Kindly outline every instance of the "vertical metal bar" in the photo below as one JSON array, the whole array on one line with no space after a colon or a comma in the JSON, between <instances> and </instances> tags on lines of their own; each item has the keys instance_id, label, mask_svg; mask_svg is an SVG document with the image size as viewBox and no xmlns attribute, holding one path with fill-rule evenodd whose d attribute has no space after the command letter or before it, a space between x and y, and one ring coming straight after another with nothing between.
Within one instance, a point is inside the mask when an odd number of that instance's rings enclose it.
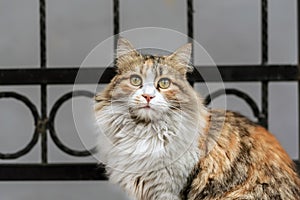
<instances>
[{"instance_id":1,"label":"vertical metal bar","mask_svg":"<svg viewBox=\"0 0 300 200\"><path fill-rule=\"evenodd\" d=\"M266 0L261 0L261 41L262 59L261 63L264 68L267 63L268 63L268 1ZM268 85L269 87L268 81L264 81L263 80L261 89L262 97L262 122L261 120L262 125L268 128Z\"/></svg>"},{"instance_id":2,"label":"vertical metal bar","mask_svg":"<svg viewBox=\"0 0 300 200\"><path fill-rule=\"evenodd\" d=\"M299 1L295 2L297 3L297 35L298 44L297 48L298 52L298 60L297 58L298 66L298 71L300 71L300 12L300 5ZM298 80L298 160L300 163L300 80Z\"/></svg>"},{"instance_id":3,"label":"vertical metal bar","mask_svg":"<svg viewBox=\"0 0 300 200\"><path fill-rule=\"evenodd\" d=\"M193 4L193 0L187 0L187 24L188 28L187 33L188 31L188 42L192 44L192 48L193 46L194 30L193 15L194 11ZM191 61L193 64L193 56L194 54L192 50L192 56Z\"/></svg>"},{"instance_id":4,"label":"vertical metal bar","mask_svg":"<svg viewBox=\"0 0 300 200\"><path fill-rule=\"evenodd\" d=\"M261 86L262 102L262 106L261 125L262 125L266 128L268 128L268 84L269 86L268 81L263 81Z\"/></svg>"},{"instance_id":5,"label":"vertical metal bar","mask_svg":"<svg viewBox=\"0 0 300 200\"><path fill-rule=\"evenodd\" d=\"M268 60L268 1L266 0L262 0L261 3L261 26L262 41L261 39L262 44L261 49L262 47L262 63L263 65L267 64Z\"/></svg>"},{"instance_id":6,"label":"vertical metal bar","mask_svg":"<svg viewBox=\"0 0 300 200\"><path fill-rule=\"evenodd\" d=\"M45 83L41 84L41 119L42 117L41 126L41 155L42 163L47 163L47 156L48 152L47 145L47 125L46 127L47 119L47 85L48 84ZM45 0L41 0L39 1L40 15L40 68L46 68L47 66L47 62L46 33L46 4Z\"/></svg>"},{"instance_id":7,"label":"vertical metal bar","mask_svg":"<svg viewBox=\"0 0 300 200\"><path fill-rule=\"evenodd\" d=\"M120 5L119 0L114 0L113 3L113 12L114 16L113 23L114 27L113 25L114 35L114 49L118 48L117 47L117 43L118 39L117 33L118 35L120 31Z\"/></svg>"},{"instance_id":8,"label":"vertical metal bar","mask_svg":"<svg viewBox=\"0 0 300 200\"><path fill-rule=\"evenodd\" d=\"M194 15L193 0L187 0L187 28L188 38L188 42L192 44L192 48L191 61L192 66L194 63L194 45L193 41L194 37ZM190 81L188 82L193 86L194 86L194 82Z\"/></svg>"}]
</instances>

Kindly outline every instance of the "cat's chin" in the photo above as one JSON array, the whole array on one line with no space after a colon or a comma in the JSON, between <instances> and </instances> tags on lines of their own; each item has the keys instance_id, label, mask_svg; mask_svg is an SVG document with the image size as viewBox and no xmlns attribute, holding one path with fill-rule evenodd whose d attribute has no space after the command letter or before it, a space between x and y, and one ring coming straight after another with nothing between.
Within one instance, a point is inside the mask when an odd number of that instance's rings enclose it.
<instances>
[{"instance_id":1,"label":"cat's chin","mask_svg":"<svg viewBox=\"0 0 300 200\"><path fill-rule=\"evenodd\" d=\"M142 107L135 109L133 113L134 117L147 122L154 122L160 120L162 116L162 113L153 108L154 107L148 106L147 105Z\"/></svg>"}]
</instances>

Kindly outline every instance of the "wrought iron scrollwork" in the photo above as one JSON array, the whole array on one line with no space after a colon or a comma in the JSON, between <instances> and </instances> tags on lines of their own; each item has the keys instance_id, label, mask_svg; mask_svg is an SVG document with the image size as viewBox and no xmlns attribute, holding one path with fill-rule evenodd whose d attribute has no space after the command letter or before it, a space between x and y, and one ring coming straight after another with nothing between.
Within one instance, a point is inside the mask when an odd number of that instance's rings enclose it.
<instances>
[{"instance_id":1,"label":"wrought iron scrollwork","mask_svg":"<svg viewBox=\"0 0 300 200\"><path fill-rule=\"evenodd\" d=\"M23 103L28 107L32 114L34 121L34 126L35 126L33 135L31 140L30 141L24 148L13 153L0 153L0 159L15 159L20 157L26 154L31 151L33 147L37 144L39 136L38 126L40 119L37 109L33 103L26 97L23 95L13 92L0 92L0 99L3 98L13 98Z\"/></svg>"},{"instance_id":2,"label":"wrought iron scrollwork","mask_svg":"<svg viewBox=\"0 0 300 200\"><path fill-rule=\"evenodd\" d=\"M60 149L67 154L79 157L89 156L97 151L96 150L95 146L89 150L85 150L81 151L72 149L65 145L59 138L56 132L55 127L55 117L59 109L63 103L70 99L74 97L83 96L91 98L95 95L92 92L80 90L81 91L75 91L67 93L61 97L57 100L52 108L48 119L41 119L38 112L36 107L28 98L23 95L13 92L0 92L0 98L13 98L25 104L30 110L34 119L34 132L32 138L28 144L24 148L13 153L0 153L0 159L15 159L20 157L28 153L37 143L39 138L39 134L44 130L48 129L51 137L53 141L57 146Z\"/></svg>"},{"instance_id":3,"label":"wrought iron scrollwork","mask_svg":"<svg viewBox=\"0 0 300 200\"><path fill-rule=\"evenodd\" d=\"M89 150L85 150L81 151L72 149L65 145L59 138L56 132L55 127L55 117L60 107L68 100L74 97L83 96L90 98L91 98L95 95L92 92L80 90L79 91L75 91L69 92L64 95L57 100L53 106L50 112L48 124L50 135L54 143L56 144L59 149L68 154L73 156L82 157L89 156L97 151L95 147Z\"/></svg>"},{"instance_id":4,"label":"wrought iron scrollwork","mask_svg":"<svg viewBox=\"0 0 300 200\"><path fill-rule=\"evenodd\" d=\"M206 97L204 103L205 105L209 105L211 102L213 100L220 96L225 95L234 95L239 98L243 99L250 107L254 116L257 118L258 122L260 122L261 124L262 116L256 103L250 96L243 92L239 90L235 89L226 89L224 90L219 90L214 92Z\"/></svg>"}]
</instances>

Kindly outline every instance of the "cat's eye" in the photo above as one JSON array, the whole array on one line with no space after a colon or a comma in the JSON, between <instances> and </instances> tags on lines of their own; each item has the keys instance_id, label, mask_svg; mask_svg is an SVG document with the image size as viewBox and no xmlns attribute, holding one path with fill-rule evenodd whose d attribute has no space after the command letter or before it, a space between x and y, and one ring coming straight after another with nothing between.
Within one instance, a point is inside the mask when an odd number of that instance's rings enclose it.
<instances>
[{"instance_id":1,"label":"cat's eye","mask_svg":"<svg viewBox=\"0 0 300 200\"><path fill-rule=\"evenodd\" d=\"M140 76L136 75L132 75L130 78L130 83L134 86L141 86L142 84L142 78Z\"/></svg>"},{"instance_id":2,"label":"cat's eye","mask_svg":"<svg viewBox=\"0 0 300 200\"><path fill-rule=\"evenodd\" d=\"M162 89L166 89L170 87L171 82L170 79L166 78L163 78L159 80L158 83L158 87Z\"/></svg>"}]
</instances>

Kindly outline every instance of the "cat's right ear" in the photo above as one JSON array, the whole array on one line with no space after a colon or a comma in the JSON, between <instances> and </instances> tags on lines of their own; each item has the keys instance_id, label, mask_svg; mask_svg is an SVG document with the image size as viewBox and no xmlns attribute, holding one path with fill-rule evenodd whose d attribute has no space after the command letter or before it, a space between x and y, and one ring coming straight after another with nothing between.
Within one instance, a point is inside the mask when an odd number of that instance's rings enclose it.
<instances>
[{"instance_id":1,"label":"cat's right ear","mask_svg":"<svg viewBox=\"0 0 300 200\"><path fill-rule=\"evenodd\" d=\"M140 57L140 55L130 42L126 39L121 37L118 39L116 53L116 59L117 71L118 73L122 73L122 71L126 71L130 67L130 63Z\"/></svg>"},{"instance_id":2,"label":"cat's right ear","mask_svg":"<svg viewBox=\"0 0 300 200\"><path fill-rule=\"evenodd\" d=\"M125 56L125 57L128 56L136 56L140 54L135 50L135 48L133 46L127 39L120 37L118 40L117 44L116 57L118 59Z\"/></svg>"}]
</instances>

